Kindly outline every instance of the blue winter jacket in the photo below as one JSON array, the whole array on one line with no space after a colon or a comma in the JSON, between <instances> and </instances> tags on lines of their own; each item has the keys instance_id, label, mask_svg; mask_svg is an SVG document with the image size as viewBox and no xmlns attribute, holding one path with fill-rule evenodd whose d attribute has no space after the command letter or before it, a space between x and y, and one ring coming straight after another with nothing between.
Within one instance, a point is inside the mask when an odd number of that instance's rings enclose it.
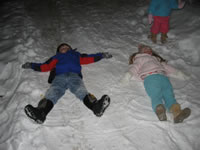
<instances>
[{"instance_id":1,"label":"blue winter jacket","mask_svg":"<svg viewBox=\"0 0 200 150\"><path fill-rule=\"evenodd\" d=\"M59 52L54 56L47 60L46 62L42 63L31 63L32 65L32 69L36 71L45 72L55 69L56 76L57 75L65 73L72 72L79 74L82 78L81 69L81 65L92 63L98 61L102 59L102 53L90 54L82 54L77 51L73 50L70 50L65 53L59 53Z\"/></svg>"},{"instance_id":2,"label":"blue winter jacket","mask_svg":"<svg viewBox=\"0 0 200 150\"><path fill-rule=\"evenodd\" d=\"M148 13L153 15L154 16L170 16L171 10L174 9L178 9L178 4L177 0L151 0L150 7L149 5Z\"/></svg>"}]
</instances>

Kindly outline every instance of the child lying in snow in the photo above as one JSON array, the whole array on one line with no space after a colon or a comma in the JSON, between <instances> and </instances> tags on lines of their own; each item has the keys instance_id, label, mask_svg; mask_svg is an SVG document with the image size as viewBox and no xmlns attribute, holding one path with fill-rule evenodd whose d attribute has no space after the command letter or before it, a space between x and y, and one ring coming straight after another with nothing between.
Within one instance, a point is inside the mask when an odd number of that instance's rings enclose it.
<instances>
[{"instance_id":1,"label":"child lying in snow","mask_svg":"<svg viewBox=\"0 0 200 150\"><path fill-rule=\"evenodd\" d=\"M128 83L128 81L132 78L136 79L137 80L141 80L144 82L144 86L147 93L151 99L152 107L157 116L160 121L166 121L167 119L166 112L166 108L171 112L172 112L174 119L174 123L180 123L190 115L191 111L189 108L181 109L180 104L177 103L175 97L174 98L173 88L167 76L167 75L172 74L175 76L182 78L188 78L183 73L177 70L171 66L167 64L165 60L151 49L151 47L144 45L139 45L138 48L138 52L131 55L129 61L130 66L129 70L124 77L121 82L124 83Z\"/></svg>"},{"instance_id":2,"label":"child lying in snow","mask_svg":"<svg viewBox=\"0 0 200 150\"><path fill-rule=\"evenodd\" d=\"M100 117L104 113L105 109L109 106L110 100L109 96L103 95L101 99L97 100L95 96L89 93L88 92L82 80L81 65L86 64L93 63L98 61L104 58L108 59L112 57L112 55L106 52L105 53L89 54L91 55L85 54L81 54L75 50L72 49L70 45L64 43L58 46L56 55L52 57L44 63L32 63L28 62L22 65L22 68L27 69L32 69L35 71L45 72L50 71L53 69L55 70L55 76L50 87L47 91L44 98L39 102L37 107L32 107L34 106L30 105L25 106L25 112L28 117L32 119L36 122L42 124L45 120L47 115L60 98L64 95L66 90L68 89L78 98L90 109L94 112L95 115Z\"/></svg>"}]
</instances>

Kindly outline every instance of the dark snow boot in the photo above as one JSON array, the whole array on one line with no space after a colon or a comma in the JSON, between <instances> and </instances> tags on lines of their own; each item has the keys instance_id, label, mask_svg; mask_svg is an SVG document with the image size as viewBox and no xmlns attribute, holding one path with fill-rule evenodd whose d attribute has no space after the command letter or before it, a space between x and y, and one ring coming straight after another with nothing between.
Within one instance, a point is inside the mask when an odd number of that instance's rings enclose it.
<instances>
[{"instance_id":1,"label":"dark snow boot","mask_svg":"<svg viewBox=\"0 0 200 150\"><path fill-rule=\"evenodd\" d=\"M96 102L95 103L93 109L95 115L99 117L103 115L104 112L110 104L110 97L107 95L103 95L100 100L99 100Z\"/></svg>"},{"instance_id":2,"label":"dark snow boot","mask_svg":"<svg viewBox=\"0 0 200 150\"><path fill-rule=\"evenodd\" d=\"M86 95L83 101L86 106L91 110L92 110L95 115L99 117L101 117L108 106L109 106L110 102L110 97L107 95L103 95L101 99L99 100L97 100L95 96L91 94L87 94L89 95Z\"/></svg>"},{"instance_id":3,"label":"dark snow boot","mask_svg":"<svg viewBox=\"0 0 200 150\"><path fill-rule=\"evenodd\" d=\"M51 101L44 98L45 99L43 99L39 102L37 107L34 107L31 105L30 104L25 106L24 110L27 116L33 120L37 123L40 124L44 123L44 122L46 119L47 114L50 112L54 105L53 104Z\"/></svg>"}]
</instances>

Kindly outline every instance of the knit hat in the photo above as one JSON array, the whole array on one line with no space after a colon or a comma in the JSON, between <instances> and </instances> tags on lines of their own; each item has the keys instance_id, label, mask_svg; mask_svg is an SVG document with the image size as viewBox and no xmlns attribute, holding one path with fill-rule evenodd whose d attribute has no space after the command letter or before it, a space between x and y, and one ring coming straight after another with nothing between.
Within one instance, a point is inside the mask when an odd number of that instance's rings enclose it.
<instances>
[{"instance_id":1,"label":"knit hat","mask_svg":"<svg viewBox=\"0 0 200 150\"><path fill-rule=\"evenodd\" d=\"M64 45L69 47L71 51L72 49L72 48L69 44L65 43L60 44L57 48L57 52L59 52L59 50L63 45L64 47Z\"/></svg>"}]
</instances>

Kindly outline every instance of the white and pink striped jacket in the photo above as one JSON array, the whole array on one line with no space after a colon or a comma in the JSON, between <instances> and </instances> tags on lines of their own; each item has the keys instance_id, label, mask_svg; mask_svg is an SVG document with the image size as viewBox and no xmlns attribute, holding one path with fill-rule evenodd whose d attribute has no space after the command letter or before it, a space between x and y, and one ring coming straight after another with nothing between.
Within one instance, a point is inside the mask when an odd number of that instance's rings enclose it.
<instances>
[{"instance_id":1,"label":"white and pink striped jacket","mask_svg":"<svg viewBox=\"0 0 200 150\"><path fill-rule=\"evenodd\" d=\"M134 59L134 63L130 65L129 71L132 75L135 78L139 80L145 80L143 79L149 75L154 74L162 74L167 75L173 73L175 73L177 70L171 66L164 62L160 63L160 61L155 57L151 55L146 53L141 53L143 54L137 54Z\"/></svg>"}]
</instances>

